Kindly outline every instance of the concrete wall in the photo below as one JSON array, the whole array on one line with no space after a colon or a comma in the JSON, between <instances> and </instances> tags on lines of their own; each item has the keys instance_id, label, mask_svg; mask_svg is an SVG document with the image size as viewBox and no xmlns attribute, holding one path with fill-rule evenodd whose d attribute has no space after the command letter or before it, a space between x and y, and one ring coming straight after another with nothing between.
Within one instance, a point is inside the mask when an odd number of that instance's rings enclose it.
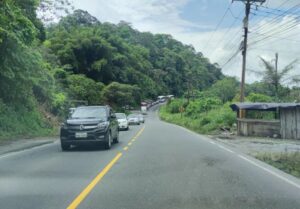
<instances>
[{"instance_id":1,"label":"concrete wall","mask_svg":"<svg viewBox=\"0 0 300 209\"><path fill-rule=\"evenodd\" d=\"M269 120L251 119L239 118L237 119L238 125L238 135L245 136L251 136L270 137L274 137L274 135L280 136L280 120Z\"/></svg>"}]
</instances>

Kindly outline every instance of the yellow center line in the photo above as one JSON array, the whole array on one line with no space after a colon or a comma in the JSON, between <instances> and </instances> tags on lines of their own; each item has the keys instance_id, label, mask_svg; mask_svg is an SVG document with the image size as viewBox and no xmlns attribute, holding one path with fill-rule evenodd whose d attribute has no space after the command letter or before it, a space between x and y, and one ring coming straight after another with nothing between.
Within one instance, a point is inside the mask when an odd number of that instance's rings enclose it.
<instances>
[{"instance_id":1,"label":"yellow center line","mask_svg":"<svg viewBox=\"0 0 300 209\"><path fill-rule=\"evenodd\" d=\"M120 152L111 160L109 164L107 164L105 168L92 180L89 184L73 201L67 208L68 209L76 209L89 194L94 188L103 178L109 171L113 166L120 158L123 154ZM144 131L145 127L145 125L132 139L128 144L129 145L123 148L124 151L128 150L129 148L128 146L132 145L132 141L133 143L141 134Z\"/></svg>"},{"instance_id":2,"label":"yellow center line","mask_svg":"<svg viewBox=\"0 0 300 209\"><path fill-rule=\"evenodd\" d=\"M68 209L76 209L80 204L87 196L93 189L102 179L108 172L119 159L122 155L122 153L118 153L109 164L107 164L105 168L97 175L83 191L79 194L67 208Z\"/></svg>"}]
</instances>

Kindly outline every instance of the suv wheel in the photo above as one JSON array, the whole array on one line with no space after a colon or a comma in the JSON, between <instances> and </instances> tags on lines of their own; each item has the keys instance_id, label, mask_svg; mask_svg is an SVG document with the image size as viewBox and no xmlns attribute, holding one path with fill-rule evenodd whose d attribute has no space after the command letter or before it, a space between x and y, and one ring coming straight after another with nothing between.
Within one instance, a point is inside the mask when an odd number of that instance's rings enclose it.
<instances>
[{"instance_id":1,"label":"suv wheel","mask_svg":"<svg viewBox=\"0 0 300 209\"><path fill-rule=\"evenodd\" d=\"M114 138L114 143L119 143L119 131L117 131L117 134L115 135L117 135L115 139Z\"/></svg>"},{"instance_id":2,"label":"suv wheel","mask_svg":"<svg viewBox=\"0 0 300 209\"><path fill-rule=\"evenodd\" d=\"M106 138L107 138L107 140L105 145L105 149L109 150L111 148L112 140L111 134L109 131Z\"/></svg>"}]
</instances>

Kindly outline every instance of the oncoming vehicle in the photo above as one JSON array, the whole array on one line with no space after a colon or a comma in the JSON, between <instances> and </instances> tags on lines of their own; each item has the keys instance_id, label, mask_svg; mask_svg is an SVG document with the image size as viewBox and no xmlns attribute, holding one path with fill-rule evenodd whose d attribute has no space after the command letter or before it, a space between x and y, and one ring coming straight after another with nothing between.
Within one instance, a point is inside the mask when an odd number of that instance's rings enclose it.
<instances>
[{"instance_id":1,"label":"oncoming vehicle","mask_svg":"<svg viewBox=\"0 0 300 209\"><path fill-rule=\"evenodd\" d=\"M68 150L71 145L96 144L97 145L104 144L106 149L110 149L113 142L118 143L119 141L118 124L116 116L112 110L109 106L85 106L76 108L67 120L62 124L60 132L60 136L61 146L62 150Z\"/></svg>"},{"instance_id":2,"label":"oncoming vehicle","mask_svg":"<svg viewBox=\"0 0 300 209\"><path fill-rule=\"evenodd\" d=\"M122 113L115 113L116 117L117 117L118 125L119 130L129 130L129 124L127 119L126 114Z\"/></svg>"},{"instance_id":3,"label":"oncoming vehicle","mask_svg":"<svg viewBox=\"0 0 300 209\"><path fill-rule=\"evenodd\" d=\"M141 125L140 124L140 122L138 114L131 114L127 116L127 117L129 124Z\"/></svg>"}]
</instances>

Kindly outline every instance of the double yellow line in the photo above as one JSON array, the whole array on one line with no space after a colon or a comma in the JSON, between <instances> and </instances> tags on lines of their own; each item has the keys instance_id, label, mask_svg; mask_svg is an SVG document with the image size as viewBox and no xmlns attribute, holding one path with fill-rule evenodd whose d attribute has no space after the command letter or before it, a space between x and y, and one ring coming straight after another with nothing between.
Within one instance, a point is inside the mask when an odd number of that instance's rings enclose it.
<instances>
[{"instance_id":1,"label":"double yellow line","mask_svg":"<svg viewBox=\"0 0 300 209\"><path fill-rule=\"evenodd\" d=\"M123 155L120 151L106 166L89 184L73 201L67 208L68 209L76 209L81 203L88 195L94 188L103 178L109 171L113 166L121 157ZM128 145L129 146L141 135L145 128L145 125L131 140L126 147L123 148L124 151L128 150Z\"/></svg>"}]
</instances>

